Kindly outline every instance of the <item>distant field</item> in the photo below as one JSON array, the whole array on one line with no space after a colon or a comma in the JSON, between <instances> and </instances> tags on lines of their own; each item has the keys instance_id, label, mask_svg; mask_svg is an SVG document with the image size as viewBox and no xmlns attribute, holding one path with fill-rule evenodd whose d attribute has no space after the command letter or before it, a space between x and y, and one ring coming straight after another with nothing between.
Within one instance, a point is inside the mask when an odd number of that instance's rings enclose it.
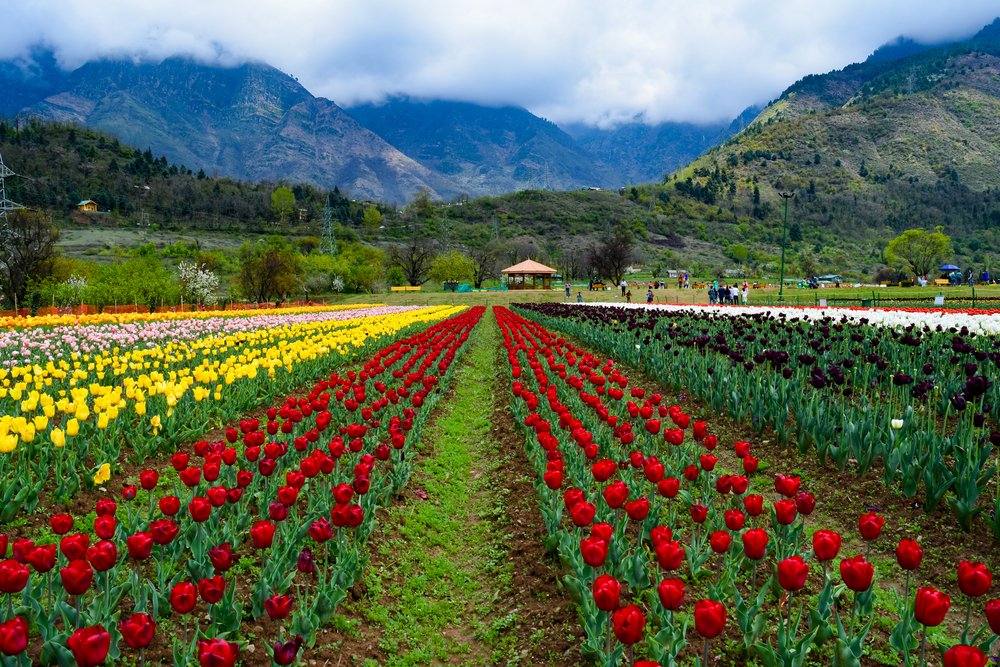
<instances>
[{"instance_id":1,"label":"distant field","mask_svg":"<svg viewBox=\"0 0 1000 667\"><path fill-rule=\"evenodd\" d=\"M61 236L58 245L66 256L95 261L110 261L114 256L114 247L132 247L147 243L153 243L159 248L179 242L188 243L196 243L204 250L236 250L249 236L230 233L199 230L181 231L158 230L154 231L123 227L102 227L78 225L60 227ZM253 239L258 235L250 235ZM295 238L289 238L293 243Z\"/></svg>"},{"instance_id":2,"label":"distant field","mask_svg":"<svg viewBox=\"0 0 1000 667\"><path fill-rule=\"evenodd\" d=\"M379 301L393 305L435 305L446 304L481 305L508 305L514 302L557 302L576 301L578 292L585 302L625 302L619 290L589 292L586 285L574 285L571 291L572 296L567 300L564 290L536 290L478 293L458 293L444 292L431 285L424 288L428 291L376 295ZM818 305L818 299L826 299L830 306L838 305L837 300L844 299L856 302L838 304L859 306L862 299L874 299L873 294L880 300L887 300L883 307L896 307L903 304L888 303L893 299L920 299L923 303L910 303L914 307L931 307L935 296L941 294L945 295L945 306L971 307L972 291L968 286L940 288L826 288L815 290L800 288L785 288L782 302L788 305ZM654 303L708 303L707 289L679 290L675 287L654 290ZM760 305L774 303L779 295L776 288L750 289L749 303ZM1000 285L975 287L976 299L1000 299ZM373 295L350 295L328 299L332 303L354 303L371 302ZM633 288L632 302L645 303L646 288ZM977 307L1000 308L999 302L977 304Z\"/></svg>"}]
</instances>

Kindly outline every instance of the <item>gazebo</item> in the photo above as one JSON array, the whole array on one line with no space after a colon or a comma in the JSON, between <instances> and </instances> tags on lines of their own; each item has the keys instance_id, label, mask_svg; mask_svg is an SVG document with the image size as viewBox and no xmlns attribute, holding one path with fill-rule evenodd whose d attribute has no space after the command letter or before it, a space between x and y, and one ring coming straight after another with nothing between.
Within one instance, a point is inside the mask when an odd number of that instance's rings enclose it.
<instances>
[{"instance_id":1,"label":"gazebo","mask_svg":"<svg viewBox=\"0 0 1000 667\"><path fill-rule=\"evenodd\" d=\"M528 289L552 289L552 276L557 273L557 270L529 259L502 270L501 274L505 275L507 288L511 290ZM531 282L529 286L529 277Z\"/></svg>"}]
</instances>

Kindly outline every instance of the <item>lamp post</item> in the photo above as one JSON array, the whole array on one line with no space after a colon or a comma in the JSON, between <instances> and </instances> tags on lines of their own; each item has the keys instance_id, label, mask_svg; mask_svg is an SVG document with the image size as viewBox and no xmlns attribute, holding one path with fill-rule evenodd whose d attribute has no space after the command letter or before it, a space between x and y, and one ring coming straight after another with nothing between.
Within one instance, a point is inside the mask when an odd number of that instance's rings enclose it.
<instances>
[{"instance_id":1,"label":"lamp post","mask_svg":"<svg viewBox=\"0 0 1000 667\"><path fill-rule=\"evenodd\" d=\"M785 258L785 250L787 234L788 204L789 200L794 197L794 192L779 192L778 194L784 201L784 213L783 232L781 248L781 257L778 300L782 302L783 296Z\"/></svg>"}]
</instances>

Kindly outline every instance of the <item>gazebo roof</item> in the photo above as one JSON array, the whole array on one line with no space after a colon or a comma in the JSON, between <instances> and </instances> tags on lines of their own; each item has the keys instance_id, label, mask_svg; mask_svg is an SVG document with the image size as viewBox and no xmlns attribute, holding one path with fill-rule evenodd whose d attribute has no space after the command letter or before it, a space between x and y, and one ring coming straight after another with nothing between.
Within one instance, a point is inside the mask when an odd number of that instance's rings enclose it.
<instances>
[{"instance_id":1,"label":"gazebo roof","mask_svg":"<svg viewBox=\"0 0 1000 667\"><path fill-rule=\"evenodd\" d=\"M502 270L501 274L556 274L557 270L529 259Z\"/></svg>"}]
</instances>

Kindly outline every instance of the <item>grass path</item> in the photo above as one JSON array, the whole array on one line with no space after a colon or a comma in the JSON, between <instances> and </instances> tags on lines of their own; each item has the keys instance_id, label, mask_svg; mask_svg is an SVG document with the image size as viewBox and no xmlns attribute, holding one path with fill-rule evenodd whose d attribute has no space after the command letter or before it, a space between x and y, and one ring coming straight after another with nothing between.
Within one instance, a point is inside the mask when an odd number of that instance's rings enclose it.
<instances>
[{"instance_id":1,"label":"grass path","mask_svg":"<svg viewBox=\"0 0 1000 667\"><path fill-rule=\"evenodd\" d=\"M579 641L574 637L575 615L567 600L555 590L557 571L544 552L536 502L517 439L512 444L498 422L513 422L506 412L506 386L498 383L499 334L490 312L470 337L471 346L455 376L454 388L421 438L422 455L403 501L395 504L379 521L385 532L374 537L372 560L364 575L359 598L344 605L343 639L335 642L345 665L503 665L576 664L576 658L564 654Z\"/></svg>"}]
</instances>

